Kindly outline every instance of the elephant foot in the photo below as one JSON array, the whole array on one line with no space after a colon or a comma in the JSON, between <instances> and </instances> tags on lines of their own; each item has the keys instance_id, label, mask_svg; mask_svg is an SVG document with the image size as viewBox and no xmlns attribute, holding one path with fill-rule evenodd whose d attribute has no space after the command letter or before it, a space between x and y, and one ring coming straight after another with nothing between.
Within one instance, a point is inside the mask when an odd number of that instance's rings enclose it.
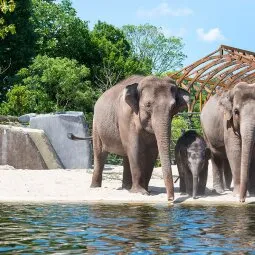
<instances>
[{"instance_id":1,"label":"elephant foot","mask_svg":"<svg viewBox=\"0 0 255 255\"><path fill-rule=\"evenodd\" d=\"M221 187L214 187L212 191L212 193L217 194L221 194L225 192L223 188Z\"/></svg>"},{"instance_id":2,"label":"elephant foot","mask_svg":"<svg viewBox=\"0 0 255 255\"><path fill-rule=\"evenodd\" d=\"M245 197L241 198L240 196L239 201L240 203L244 203L246 198Z\"/></svg>"},{"instance_id":3,"label":"elephant foot","mask_svg":"<svg viewBox=\"0 0 255 255\"><path fill-rule=\"evenodd\" d=\"M122 183L122 189L130 190L132 186L132 184Z\"/></svg>"},{"instance_id":4,"label":"elephant foot","mask_svg":"<svg viewBox=\"0 0 255 255\"><path fill-rule=\"evenodd\" d=\"M197 194L199 196L204 196L205 194L205 190L201 191L198 191Z\"/></svg>"},{"instance_id":5,"label":"elephant foot","mask_svg":"<svg viewBox=\"0 0 255 255\"><path fill-rule=\"evenodd\" d=\"M91 183L90 188L96 188L101 187L101 183Z\"/></svg>"},{"instance_id":6,"label":"elephant foot","mask_svg":"<svg viewBox=\"0 0 255 255\"><path fill-rule=\"evenodd\" d=\"M239 196L239 186L235 186L237 187L234 187L233 191L233 195L234 197Z\"/></svg>"},{"instance_id":7,"label":"elephant foot","mask_svg":"<svg viewBox=\"0 0 255 255\"><path fill-rule=\"evenodd\" d=\"M136 187L133 186L130 190L131 193L141 193L143 195L149 195L149 192L140 186Z\"/></svg>"},{"instance_id":8,"label":"elephant foot","mask_svg":"<svg viewBox=\"0 0 255 255\"><path fill-rule=\"evenodd\" d=\"M233 194L233 196L236 197L240 196L239 195L239 191L235 191L234 189ZM250 197L251 195L249 191L246 192L246 197Z\"/></svg>"}]
</instances>

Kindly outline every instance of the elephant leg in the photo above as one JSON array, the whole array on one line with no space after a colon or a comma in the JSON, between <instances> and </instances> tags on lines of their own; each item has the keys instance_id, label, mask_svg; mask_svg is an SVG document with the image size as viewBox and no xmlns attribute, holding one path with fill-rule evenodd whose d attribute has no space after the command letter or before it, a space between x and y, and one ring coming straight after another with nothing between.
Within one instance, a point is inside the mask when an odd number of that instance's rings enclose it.
<instances>
[{"instance_id":1,"label":"elephant leg","mask_svg":"<svg viewBox=\"0 0 255 255\"><path fill-rule=\"evenodd\" d=\"M255 193L255 157L253 157L251 164L251 166L249 172L248 190L251 196L252 194L254 197ZM255 156L255 153L252 154Z\"/></svg>"},{"instance_id":2,"label":"elephant leg","mask_svg":"<svg viewBox=\"0 0 255 255\"><path fill-rule=\"evenodd\" d=\"M130 166L129 162L128 157L123 157L123 173L122 188L125 189L130 190L132 186L132 177L131 173Z\"/></svg>"},{"instance_id":3,"label":"elephant leg","mask_svg":"<svg viewBox=\"0 0 255 255\"><path fill-rule=\"evenodd\" d=\"M180 194L186 194L186 187L185 180L184 176L181 176L180 174Z\"/></svg>"},{"instance_id":4,"label":"elephant leg","mask_svg":"<svg viewBox=\"0 0 255 255\"><path fill-rule=\"evenodd\" d=\"M207 166L203 169L202 170L199 175L198 190L198 195L205 195L206 183L207 183L208 173L208 166Z\"/></svg>"},{"instance_id":5,"label":"elephant leg","mask_svg":"<svg viewBox=\"0 0 255 255\"><path fill-rule=\"evenodd\" d=\"M93 132L93 136L94 154L94 168L91 185L90 187L94 188L97 187L101 187L102 183L102 174L104 167L104 166L108 153L102 149L102 144L100 139L96 132Z\"/></svg>"},{"instance_id":6,"label":"elephant leg","mask_svg":"<svg viewBox=\"0 0 255 255\"><path fill-rule=\"evenodd\" d=\"M193 176L190 170L186 170L188 171L185 171L185 178L186 192L190 195L188 196L192 196L193 192Z\"/></svg>"},{"instance_id":7,"label":"elephant leg","mask_svg":"<svg viewBox=\"0 0 255 255\"><path fill-rule=\"evenodd\" d=\"M230 190L231 186L232 178L232 174L228 159L225 159L223 163L224 171L224 186L226 190Z\"/></svg>"},{"instance_id":8,"label":"elephant leg","mask_svg":"<svg viewBox=\"0 0 255 255\"><path fill-rule=\"evenodd\" d=\"M130 166L131 173L132 179L132 186L130 190L130 192L135 193L140 193L145 195L149 194L145 187L145 178L146 156L144 153L144 149L140 143L139 145L139 138L135 136L131 136L133 137L130 140L130 146L127 153Z\"/></svg>"},{"instance_id":9,"label":"elephant leg","mask_svg":"<svg viewBox=\"0 0 255 255\"><path fill-rule=\"evenodd\" d=\"M222 193L224 192L223 175L223 171L222 166L223 168L223 163L221 157L217 155L213 154L211 156L212 167L213 175L213 189L218 193Z\"/></svg>"},{"instance_id":10,"label":"elephant leg","mask_svg":"<svg viewBox=\"0 0 255 255\"><path fill-rule=\"evenodd\" d=\"M144 170L145 178L145 189L148 191L149 182L151 178L154 167L158 156L158 150L156 149L153 150L152 147L150 151L146 156L146 166Z\"/></svg>"},{"instance_id":11,"label":"elephant leg","mask_svg":"<svg viewBox=\"0 0 255 255\"><path fill-rule=\"evenodd\" d=\"M177 165L178 173L179 171L180 185L179 183L180 187L180 193L182 194L186 194L186 186L185 181L184 170L185 172L183 164L180 162L179 157L176 161Z\"/></svg>"},{"instance_id":12,"label":"elephant leg","mask_svg":"<svg viewBox=\"0 0 255 255\"><path fill-rule=\"evenodd\" d=\"M228 139L225 143L226 145L226 150L227 156L232 173L233 179L234 188L233 193L235 195L239 194L240 184L240 178L241 158L241 143L240 139L236 136L231 137L229 134Z\"/></svg>"}]
</instances>

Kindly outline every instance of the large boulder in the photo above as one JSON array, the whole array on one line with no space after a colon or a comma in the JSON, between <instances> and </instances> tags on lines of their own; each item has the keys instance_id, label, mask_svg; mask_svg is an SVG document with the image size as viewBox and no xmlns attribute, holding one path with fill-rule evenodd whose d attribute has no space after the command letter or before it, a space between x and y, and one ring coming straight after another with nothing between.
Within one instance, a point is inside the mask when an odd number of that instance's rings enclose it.
<instances>
[{"instance_id":1,"label":"large boulder","mask_svg":"<svg viewBox=\"0 0 255 255\"><path fill-rule=\"evenodd\" d=\"M0 165L8 165L18 169L50 169L63 168L63 166L51 144L48 139L43 130L33 129L28 128L18 127L7 125L0 125Z\"/></svg>"},{"instance_id":2,"label":"large boulder","mask_svg":"<svg viewBox=\"0 0 255 255\"><path fill-rule=\"evenodd\" d=\"M72 140L68 139L68 133L71 133L79 137L88 137L88 129L83 112L76 112L70 111L60 113L50 114L30 115L30 128L42 129L46 133L58 156L63 164L64 168L69 168L73 169L82 168L91 168L92 164L91 160L92 156L92 148L90 140Z\"/></svg>"}]
</instances>

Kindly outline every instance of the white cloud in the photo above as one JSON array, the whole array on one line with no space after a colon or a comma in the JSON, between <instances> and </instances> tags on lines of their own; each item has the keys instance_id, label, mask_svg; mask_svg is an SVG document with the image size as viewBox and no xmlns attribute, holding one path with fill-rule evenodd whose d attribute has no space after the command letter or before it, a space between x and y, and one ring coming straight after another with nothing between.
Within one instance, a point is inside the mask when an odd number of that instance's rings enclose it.
<instances>
[{"instance_id":1,"label":"white cloud","mask_svg":"<svg viewBox=\"0 0 255 255\"><path fill-rule=\"evenodd\" d=\"M222 33L219 28L213 28L211 29L207 32L205 32L203 28L198 28L196 31L199 38L200 39L204 41L210 42L217 41L221 41L226 39L224 35Z\"/></svg>"},{"instance_id":2,"label":"white cloud","mask_svg":"<svg viewBox=\"0 0 255 255\"><path fill-rule=\"evenodd\" d=\"M165 2L163 2L156 7L152 9L139 9L137 12L137 16L142 17L149 17L168 16L176 16L174 17L181 16L187 16L193 14L193 11L189 8L185 8L173 9Z\"/></svg>"}]
</instances>

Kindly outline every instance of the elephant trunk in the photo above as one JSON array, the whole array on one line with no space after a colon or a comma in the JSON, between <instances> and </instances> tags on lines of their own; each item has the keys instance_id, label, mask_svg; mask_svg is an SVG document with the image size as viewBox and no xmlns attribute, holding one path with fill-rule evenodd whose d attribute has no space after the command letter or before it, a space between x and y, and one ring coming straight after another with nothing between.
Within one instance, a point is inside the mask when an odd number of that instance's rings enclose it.
<instances>
[{"instance_id":1,"label":"elephant trunk","mask_svg":"<svg viewBox=\"0 0 255 255\"><path fill-rule=\"evenodd\" d=\"M170 142L171 134L170 136L171 130L171 119L169 118L169 114L165 114L168 116L157 116L157 117L152 123L156 138L162 167L163 177L165 183L167 195L167 197L169 201L173 201L174 199L174 188L172 172L170 158Z\"/></svg>"},{"instance_id":2,"label":"elephant trunk","mask_svg":"<svg viewBox=\"0 0 255 255\"><path fill-rule=\"evenodd\" d=\"M240 202L245 202L246 195L248 183L249 170L250 168L253 150L255 135L255 126L243 124L241 127L242 144L241 161L240 185L240 199L239 197Z\"/></svg>"},{"instance_id":3,"label":"elephant trunk","mask_svg":"<svg viewBox=\"0 0 255 255\"><path fill-rule=\"evenodd\" d=\"M195 173L195 175L193 175L193 191L192 195L193 199L196 199L198 186L198 177Z\"/></svg>"}]
</instances>

